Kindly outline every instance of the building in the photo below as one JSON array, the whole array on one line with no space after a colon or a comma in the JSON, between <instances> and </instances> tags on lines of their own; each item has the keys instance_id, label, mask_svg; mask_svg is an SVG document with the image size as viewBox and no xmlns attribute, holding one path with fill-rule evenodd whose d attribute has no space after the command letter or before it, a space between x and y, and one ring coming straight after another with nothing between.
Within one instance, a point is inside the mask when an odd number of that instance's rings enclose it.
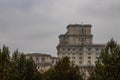
<instances>
[{"instance_id":1,"label":"building","mask_svg":"<svg viewBox=\"0 0 120 80\"><path fill-rule=\"evenodd\" d=\"M80 66L80 72L81 70L83 77L84 75L84 79L86 79L89 75L89 74L94 67L95 65L95 60L96 62L99 57L101 49L106 45L102 44L93 44L93 35L91 33L91 29L92 25L86 24L82 25L84 24L70 24L72 25L68 25L67 28L67 32L65 34L61 34L59 37L59 43L57 47L57 50L58 58L62 58L66 56L70 58L70 61L79 66Z\"/></svg>"},{"instance_id":2,"label":"building","mask_svg":"<svg viewBox=\"0 0 120 80\"><path fill-rule=\"evenodd\" d=\"M43 73L48 70L48 69L54 65L55 65L56 62L58 58L56 57L52 57L51 55L38 53L30 53L26 54L26 56L27 58L32 57L33 60L37 66L38 67L36 67L39 72Z\"/></svg>"}]
</instances>

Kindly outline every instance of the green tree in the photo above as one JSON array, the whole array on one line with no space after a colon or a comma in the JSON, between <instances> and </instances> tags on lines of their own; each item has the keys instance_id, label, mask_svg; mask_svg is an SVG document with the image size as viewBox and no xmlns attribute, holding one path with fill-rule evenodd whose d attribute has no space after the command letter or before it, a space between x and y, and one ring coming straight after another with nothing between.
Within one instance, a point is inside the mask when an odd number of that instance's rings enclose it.
<instances>
[{"instance_id":1,"label":"green tree","mask_svg":"<svg viewBox=\"0 0 120 80\"><path fill-rule=\"evenodd\" d=\"M41 76L39 72L37 71L36 66L33 60L31 59L33 58L26 58L26 56L22 53L20 53L17 49L12 55L12 57L10 57L10 53L9 48L4 45L2 49L0 49L0 80L41 80Z\"/></svg>"},{"instance_id":2,"label":"green tree","mask_svg":"<svg viewBox=\"0 0 120 80\"><path fill-rule=\"evenodd\" d=\"M48 70L44 75L44 79L42 80L82 80L82 76L80 74L79 67L74 65L75 64L70 63L69 58L68 57L64 57L64 58L59 60L54 67Z\"/></svg>"},{"instance_id":3,"label":"green tree","mask_svg":"<svg viewBox=\"0 0 120 80\"><path fill-rule=\"evenodd\" d=\"M18 50L18 49L15 51L14 52L12 55L11 60L12 67L11 65L12 69L12 74L11 72L12 76L12 80L19 80L19 76L18 67L18 63L20 55L20 52Z\"/></svg>"},{"instance_id":4,"label":"green tree","mask_svg":"<svg viewBox=\"0 0 120 80\"><path fill-rule=\"evenodd\" d=\"M26 60L27 62L26 61L26 65L27 73L26 71L27 76L26 74L26 80L41 80L41 74L37 71L36 66L32 58L31 57ZM31 74L31 72L32 72L32 73ZM30 76L31 76L31 77L30 78Z\"/></svg>"},{"instance_id":5,"label":"green tree","mask_svg":"<svg viewBox=\"0 0 120 80\"><path fill-rule=\"evenodd\" d=\"M17 50L13 53L12 57L12 61L13 67L12 65L13 75L13 80L40 80L41 79L40 76L39 72L37 71L36 66L32 58L26 58L26 56L22 53L21 53Z\"/></svg>"},{"instance_id":6,"label":"green tree","mask_svg":"<svg viewBox=\"0 0 120 80\"><path fill-rule=\"evenodd\" d=\"M96 66L94 71L89 80L120 80L120 48L118 44L117 46L117 44L112 38L107 44L105 48L101 51L101 54L99 59L96 63Z\"/></svg>"},{"instance_id":7,"label":"green tree","mask_svg":"<svg viewBox=\"0 0 120 80\"><path fill-rule=\"evenodd\" d=\"M0 48L0 80L10 80L11 74L10 75L11 68L10 65L11 67L10 58L10 54L9 56L10 53L8 47L5 46L5 44L1 50Z\"/></svg>"}]
</instances>

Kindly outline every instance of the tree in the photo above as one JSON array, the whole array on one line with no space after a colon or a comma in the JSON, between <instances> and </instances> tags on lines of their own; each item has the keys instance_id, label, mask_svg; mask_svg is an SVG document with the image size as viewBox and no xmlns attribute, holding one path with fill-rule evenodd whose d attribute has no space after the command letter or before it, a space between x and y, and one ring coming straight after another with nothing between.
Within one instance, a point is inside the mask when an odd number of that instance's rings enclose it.
<instances>
[{"instance_id":1,"label":"tree","mask_svg":"<svg viewBox=\"0 0 120 80\"><path fill-rule=\"evenodd\" d=\"M68 57L64 57L64 58L59 60L54 67L48 70L44 75L44 79L42 80L82 80L82 78L80 74L79 67L74 65L75 64L70 63L69 58Z\"/></svg>"},{"instance_id":2,"label":"tree","mask_svg":"<svg viewBox=\"0 0 120 80\"><path fill-rule=\"evenodd\" d=\"M5 44L1 50L0 48L0 79L3 80L10 80L11 74L10 73L11 69L10 65L11 67L10 58L9 54L10 54L8 47L5 46Z\"/></svg>"},{"instance_id":3,"label":"tree","mask_svg":"<svg viewBox=\"0 0 120 80\"><path fill-rule=\"evenodd\" d=\"M41 80L41 75L36 68L36 65L33 60L31 56L30 58L26 59L26 71L27 69L26 73L27 75L26 76L26 80ZM30 76L31 76L31 77L30 78Z\"/></svg>"},{"instance_id":4,"label":"tree","mask_svg":"<svg viewBox=\"0 0 120 80\"><path fill-rule=\"evenodd\" d=\"M12 55L12 57L10 57L10 55L9 48L5 46L4 45L2 49L0 49L0 80L41 80L41 76L39 72L37 71L36 66L33 60L31 59L33 58L26 58L26 56L22 53L20 53L17 49Z\"/></svg>"},{"instance_id":5,"label":"tree","mask_svg":"<svg viewBox=\"0 0 120 80\"><path fill-rule=\"evenodd\" d=\"M12 65L13 75L13 79L11 80L41 80L39 73L36 68L36 66L32 58L26 58L26 56L22 53L21 53L17 50L13 53L12 57L12 61L13 67Z\"/></svg>"},{"instance_id":6,"label":"tree","mask_svg":"<svg viewBox=\"0 0 120 80\"><path fill-rule=\"evenodd\" d=\"M99 59L96 63L96 66L92 76L91 76L89 80L120 80L120 48L118 44L117 46L117 44L112 38L107 44L105 48L101 51L101 54Z\"/></svg>"}]
</instances>

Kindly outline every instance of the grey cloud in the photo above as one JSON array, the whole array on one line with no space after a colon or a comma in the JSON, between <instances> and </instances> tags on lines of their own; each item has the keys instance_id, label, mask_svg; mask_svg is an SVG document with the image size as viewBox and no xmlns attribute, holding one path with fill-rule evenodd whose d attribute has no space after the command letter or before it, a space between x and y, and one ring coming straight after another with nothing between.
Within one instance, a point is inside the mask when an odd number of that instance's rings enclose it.
<instances>
[{"instance_id":1,"label":"grey cloud","mask_svg":"<svg viewBox=\"0 0 120 80\"><path fill-rule=\"evenodd\" d=\"M68 24L81 23L82 20L83 22L84 23L88 23L93 25L92 32L93 30L94 38L94 42L99 43L106 43L110 38L114 36L114 38L118 41L120 40L119 35L120 25L119 21L120 19L120 9L119 11L120 5L120 1L118 0L69 0L0 0L0 35L1 39L0 44L5 44L11 47L11 49L20 48L21 51L30 52L39 52L52 53L54 56L56 53L56 47L58 43L58 37L60 34L64 34L66 31L66 27Z\"/></svg>"},{"instance_id":2,"label":"grey cloud","mask_svg":"<svg viewBox=\"0 0 120 80\"><path fill-rule=\"evenodd\" d=\"M114 19L120 18L119 13L120 15L120 9L119 11L120 5L120 4L119 0L114 0L116 1L110 0L101 0L97 1L99 0L95 0L93 1L89 4L85 6L87 7L83 8L83 13L85 13L87 17L89 15L92 17L94 17L97 18L95 17L99 18Z\"/></svg>"}]
</instances>

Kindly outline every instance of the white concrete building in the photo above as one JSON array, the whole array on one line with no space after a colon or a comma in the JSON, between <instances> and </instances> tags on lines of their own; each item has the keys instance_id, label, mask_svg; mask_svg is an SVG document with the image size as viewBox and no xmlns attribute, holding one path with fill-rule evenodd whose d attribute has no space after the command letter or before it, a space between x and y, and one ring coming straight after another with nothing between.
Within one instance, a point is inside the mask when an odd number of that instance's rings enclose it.
<instances>
[{"instance_id":1,"label":"white concrete building","mask_svg":"<svg viewBox=\"0 0 120 80\"><path fill-rule=\"evenodd\" d=\"M81 24L74 24L72 25L68 25L67 28L67 32L65 34L61 34L59 37L59 43L57 47L57 50L58 58L62 58L66 56L70 58L70 61L79 66L80 66L81 73L82 71L83 73L83 77L84 75L86 79L91 69L94 68L95 64L95 60L96 62L99 57L99 56L101 49L106 45L102 44L93 44L93 35L91 33L91 29L92 25L86 24L85 25Z\"/></svg>"},{"instance_id":2,"label":"white concrete building","mask_svg":"<svg viewBox=\"0 0 120 80\"><path fill-rule=\"evenodd\" d=\"M29 57L27 58L31 57L32 57L32 58L37 66L36 68L37 68L39 72L43 73L53 66L54 64L55 66L55 64L58 59L57 57L52 57L51 55L38 53L30 53L26 54L26 57Z\"/></svg>"}]
</instances>

